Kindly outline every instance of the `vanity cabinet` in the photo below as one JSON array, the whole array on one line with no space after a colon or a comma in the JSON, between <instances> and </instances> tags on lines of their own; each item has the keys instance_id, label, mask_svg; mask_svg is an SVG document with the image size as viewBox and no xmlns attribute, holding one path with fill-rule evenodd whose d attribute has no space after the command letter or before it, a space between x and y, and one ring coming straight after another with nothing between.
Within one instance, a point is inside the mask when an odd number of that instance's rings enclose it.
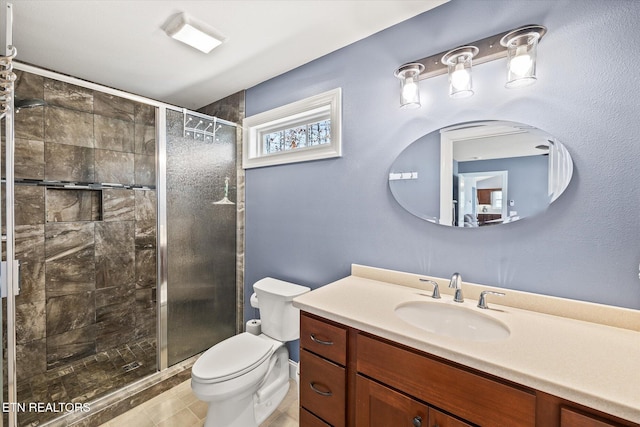
<instances>
[{"instance_id":1,"label":"vanity cabinet","mask_svg":"<svg viewBox=\"0 0 640 427\"><path fill-rule=\"evenodd\" d=\"M455 363L301 311L300 398L300 427L426 427L460 427L483 426L536 427L640 427L640 424L632 423L536 390Z\"/></svg>"},{"instance_id":2,"label":"vanity cabinet","mask_svg":"<svg viewBox=\"0 0 640 427\"><path fill-rule=\"evenodd\" d=\"M335 427L346 427L347 362L347 328L325 321L301 314L300 355L300 391L301 425L310 427L327 425Z\"/></svg>"},{"instance_id":3,"label":"vanity cabinet","mask_svg":"<svg viewBox=\"0 0 640 427\"><path fill-rule=\"evenodd\" d=\"M357 401L355 426L378 426L382 427L389 426L426 427L472 427L471 425L428 406L422 402L368 379L358 374L356 385Z\"/></svg>"}]
</instances>

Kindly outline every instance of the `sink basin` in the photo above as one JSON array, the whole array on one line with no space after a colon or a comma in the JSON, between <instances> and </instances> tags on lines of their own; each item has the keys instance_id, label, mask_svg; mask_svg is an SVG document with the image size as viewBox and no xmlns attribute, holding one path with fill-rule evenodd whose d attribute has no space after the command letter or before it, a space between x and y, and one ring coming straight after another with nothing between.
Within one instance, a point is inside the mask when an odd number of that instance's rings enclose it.
<instances>
[{"instance_id":1,"label":"sink basin","mask_svg":"<svg viewBox=\"0 0 640 427\"><path fill-rule=\"evenodd\" d=\"M398 305L395 309L395 314L405 322L429 332L463 340L478 341L489 341L505 339L511 335L508 327L501 322L479 312L463 306L456 306L451 304L422 301L414 301Z\"/></svg>"}]
</instances>

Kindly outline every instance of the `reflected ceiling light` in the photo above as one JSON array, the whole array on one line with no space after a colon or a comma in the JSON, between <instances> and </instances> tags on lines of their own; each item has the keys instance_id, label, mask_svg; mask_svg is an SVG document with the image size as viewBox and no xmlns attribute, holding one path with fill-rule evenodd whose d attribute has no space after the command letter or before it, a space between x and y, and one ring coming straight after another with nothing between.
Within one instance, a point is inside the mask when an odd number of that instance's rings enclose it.
<instances>
[{"instance_id":1,"label":"reflected ceiling light","mask_svg":"<svg viewBox=\"0 0 640 427\"><path fill-rule=\"evenodd\" d=\"M507 48L508 62L508 69L506 88L512 88L526 86L530 85L536 82L536 54L538 41L546 32L546 28L542 26L526 26L510 32L501 39L500 44Z\"/></svg>"},{"instance_id":2,"label":"reflected ceiling light","mask_svg":"<svg viewBox=\"0 0 640 427\"><path fill-rule=\"evenodd\" d=\"M471 96L474 94L472 82L472 76L471 72L472 66L472 59L479 51L477 47L473 46L464 46L452 50L446 53L442 58L442 63L448 65L449 85L449 95L453 98L462 98Z\"/></svg>"},{"instance_id":3,"label":"reflected ceiling light","mask_svg":"<svg viewBox=\"0 0 640 427\"><path fill-rule=\"evenodd\" d=\"M420 102L419 86L418 83L420 74L424 69L424 65L417 63L410 63L402 66L395 71L394 75L400 80L401 88L400 102L401 108L420 108Z\"/></svg>"},{"instance_id":4,"label":"reflected ceiling light","mask_svg":"<svg viewBox=\"0 0 640 427\"><path fill-rule=\"evenodd\" d=\"M486 62L508 57L508 74L506 87L521 87L536 82L536 55L537 45L547 31L545 27L538 25L529 25L498 34L452 49L402 65L395 71L394 75L401 80L401 108L416 108L420 106L418 81L449 73L449 93L451 97L458 98L472 95L474 93L471 74L472 63L477 66Z\"/></svg>"},{"instance_id":5,"label":"reflected ceiling light","mask_svg":"<svg viewBox=\"0 0 640 427\"><path fill-rule=\"evenodd\" d=\"M200 28L202 26L192 22L183 12L170 19L165 28L165 32L171 37L205 53L208 53L216 47L220 45L224 42L225 38L211 29L205 31Z\"/></svg>"}]
</instances>

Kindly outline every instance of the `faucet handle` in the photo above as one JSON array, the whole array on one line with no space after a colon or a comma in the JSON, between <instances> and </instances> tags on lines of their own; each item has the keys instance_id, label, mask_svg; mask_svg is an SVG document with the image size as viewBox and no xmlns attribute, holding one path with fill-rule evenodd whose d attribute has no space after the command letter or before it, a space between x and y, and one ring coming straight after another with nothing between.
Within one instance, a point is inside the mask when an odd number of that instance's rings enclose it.
<instances>
[{"instance_id":1,"label":"faucet handle","mask_svg":"<svg viewBox=\"0 0 640 427\"><path fill-rule=\"evenodd\" d=\"M489 308L487 304L486 295L489 294L499 296L503 296L506 294L505 293L493 291L481 291L477 307L483 309L487 309Z\"/></svg>"},{"instance_id":2,"label":"faucet handle","mask_svg":"<svg viewBox=\"0 0 640 427\"><path fill-rule=\"evenodd\" d=\"M438 283L432 280L420 278L418 279L422 282L427 282L433 285L433 287L432 298L436 299L440 299L441 297L439 290L439 286Z\"/></svg>"}]
</instances>

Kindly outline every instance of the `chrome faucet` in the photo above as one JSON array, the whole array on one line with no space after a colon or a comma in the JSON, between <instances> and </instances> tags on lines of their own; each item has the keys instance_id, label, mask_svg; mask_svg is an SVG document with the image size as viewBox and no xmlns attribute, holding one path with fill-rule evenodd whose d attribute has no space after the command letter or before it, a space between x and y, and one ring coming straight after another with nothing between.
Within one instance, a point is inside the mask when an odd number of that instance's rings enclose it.
<instances>
[{"instance_id":1,"label":"chrome faucet","mask_svg":"<svg viewBox=\"0 0 640 427\"><path fill-rule=\"evenodd\" d=\"M462 290L462 279L460 274L456 272L452 276L449 284L449 288L453 288L455 289L454 298L454 302L462 303L464 300Z\"/></svg>"}]
</instances>

